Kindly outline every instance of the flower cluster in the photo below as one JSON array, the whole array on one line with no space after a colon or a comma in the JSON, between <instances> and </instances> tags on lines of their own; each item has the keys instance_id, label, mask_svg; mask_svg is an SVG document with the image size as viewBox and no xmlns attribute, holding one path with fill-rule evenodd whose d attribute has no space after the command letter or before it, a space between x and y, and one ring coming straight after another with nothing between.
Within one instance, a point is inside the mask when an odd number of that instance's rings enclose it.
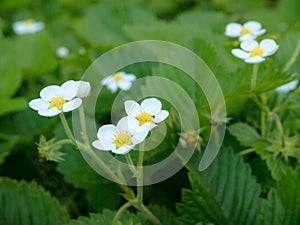
<instances>
[{"instance_id":1,"label":"flower cluster","mask_svg":"<svg viewBox=\"0 0 300 225\"><path fill-rule=\"evenodd\" d=\"M232 54L248 63L255 64L259 63L264 61L267 56L273 55L277 51L279 47L274 40L270 39L263 39L260 43L255 40L257 37L265 33L267 29L263 29L261 23L254 21L249 21L244 24L234 23L228 24L225 29L225 34L230 37L234 38L238 38L241 42L240 49L233 49Z\"/></svg>"},{"instance_id":2,"label":"flower cluster","mask_svg":"<svg viewBox=\"0 0 300 225\"><path fill-rule=\"evenodd\" d=\"M40 98L29 101L29 105L32 109L37 110L39 115L49 117L55 116L63 112L68 112L77 109L82 103L82 99L88 96L90 92L91 87L89 82L79 81L75 81L71 80L62 84L61 86L55 85L48 86L42 89L40 93Z\"/></svg>"},{"instance_id":3,"label":"flower cluster","mask_svg":"<svg viewBox=\"0 0 300 225\"><path fill-rule=\"evenodd\" d=\"M125 109L127 116L120 119L116 126L111 124L100 127L98 131L97 136L98 140L95 140L92 144L96 149L107 151L111 151L118 154L125 154L129 152L135 145L140 143L145 140L150 130L151 130L161 122L167 118L169 114L167 110L162 110L162 104L157 98L153 98L146 99L140 104L132 100L124 101Z\"/></svg>"}]
</instances>

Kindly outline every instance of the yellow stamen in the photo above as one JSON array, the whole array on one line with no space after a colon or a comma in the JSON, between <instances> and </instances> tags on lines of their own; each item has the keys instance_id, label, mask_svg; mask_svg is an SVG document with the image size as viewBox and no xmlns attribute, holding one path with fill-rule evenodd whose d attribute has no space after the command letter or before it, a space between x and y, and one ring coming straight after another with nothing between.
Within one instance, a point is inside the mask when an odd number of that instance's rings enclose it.
<instances>
[{"instance_id":1,"label":"yellow stamen","mask_svg":"<svg viewBox=\"0 0 300 225\"><path fill-rule=\"evenodd\" d=\"M118 82L118 81L122 80L122 75L120 73L116 73L113 77L114 81Z\"/></svg>"},{"instance_id":2,"label":"yellow stamen","mask_svg":"<svg viewBox=\"0 0 300 225\"><path fill-rule=\"evenodd\" d=\"M246 27L242 27L241 32L242 35L251 34L251 33L250 29Z\"/></svg>"},{"instance_id":3,"label":"yellow stamen","mask_svg":"<svg viewBox=\"0 0 300 225\"><path fill-rule=\"evenodd\" d=\"M264 54L264 50L261 48L257 46L258 47L256 47L248 53L251 55L249 56L254 57L259 57L263 55Z\"/></svg>"},{"instance_id":4,"label":"yellow stamen","mask_svg":"<svg viewBox=\"0 0 300 225\"><path fill-rule=\"evenodd\" d=\"M50 102L50 106L48 107L53 108L63 109L61 108L66 104L66 100L64 98L58 97L54 97Z\"/></svg>"},{"instance_id":5,"label":"yellow stamen","mask_svg":"<svg viewBox=\"0 0 300 225\"><path fill-rule=\"evenodd\" d=\"M119 134L115 135L115 138L113 142L116 146L118 148L124 146L133 144L132 143L132 136L127 132L120 132Z\"/></svg>"},{"instance_id":6,"label":"yellow stamen","mask_svg":"<svg viewBox=\"0 0 300 225\"><path fill-rule=\"evenodd\" d=\"M33 24L35 22L31 19L26 19L25 21L24 19L24 24L27 26L29 26Z\"/></svg>"},{"instance_id":7,"label":"yellow stamen","mask_svg":"<svg viewBox=\"0 0 300 225\"><path fill-rule=\"evenodd\" d=\"M142 113L136 116L136 118L140 124L143 124L152 122L153 118L149 113L145 112Z\"/></svg>"}]
</instances>

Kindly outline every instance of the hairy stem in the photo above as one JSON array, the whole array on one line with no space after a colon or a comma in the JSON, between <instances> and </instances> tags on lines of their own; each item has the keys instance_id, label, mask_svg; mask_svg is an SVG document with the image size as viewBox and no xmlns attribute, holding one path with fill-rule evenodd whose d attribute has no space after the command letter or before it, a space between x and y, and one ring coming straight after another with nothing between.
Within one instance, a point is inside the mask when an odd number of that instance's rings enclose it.
<instances>
[{"instance_id":1,"label":"hairy stem","mask_svg":"<svg viewBox=\"0 0 300 225\"><path fill-rule=\"evenodd\" d=\"M139 203L139 204L143 204L143 167L144 149L144 143L143 141L140 145L139 153L139 157L137 167L138 171L137 176L137 199Z\"/></svg>"},{"instance_id":2,"label":"hairy stem","mask_svg":"<svg viewBox=\"0 0 300 225\"><path fill-rule=\"evenodd\" d=\"M135 202L137 201L133 200L131 201L130 201L126 203L121 207L119 209L115 215L113 221L112 225L113 223L113 225L117 225L117 221L118 222L121 215L123 211L124 211L128 208L135 205L137 203Z\"/></svg>"},{"instance_id":3,"label":"hairy stem","mask_svg":"<svg viewBox=\"0 0 300 225\"><path fill-rule=\"evenodd\" d=\"M252 93L256 87L257 74L258 72L259 64L254 64L253 69L252 75L251 76L251 80L250 93Z\"/></svg>"},{"instance_id":4,"label":"hairy stem","mask_svg":"<svg viewBox=\"0 0 300 225\"><path fill-rule=\"evenodd\" d=\"M65 131L68 137L72 142L75 146L77 146L77 142L73 135L73 133L72 133L70 128L68 124L65 116L64 113L60 113L59 115L63 125Z\"/></svg>"}]
</instances>

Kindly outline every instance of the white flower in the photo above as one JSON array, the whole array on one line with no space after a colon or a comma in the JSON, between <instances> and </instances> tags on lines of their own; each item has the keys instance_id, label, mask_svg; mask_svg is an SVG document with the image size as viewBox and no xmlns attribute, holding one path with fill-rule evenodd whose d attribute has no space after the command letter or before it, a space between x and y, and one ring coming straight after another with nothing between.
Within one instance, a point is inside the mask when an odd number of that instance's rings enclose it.
<instances>
[{"instance_id":1,"label":"white flower","mask_svg":"<svg viewBox=\"0 0 300 225\"><path fill-rule=\"evenodd\" d=\"M119 87L122 90L126 91L130 89L132 85L132 83L136 78L137 77L133 74L128 74L124 72L119 72L112 75L108 76L103 79L102 78L101 84L107 86L108 89L113 93L115 93Z\"/></svg>"},{"instance_id":2,"label":"white flower","mask_svg":"<svg viewBox=\"0 0 300 225\"><path fill-rule=\"evenodd\" d=\"M51 117L59 114L62 112L68 112L73 110L77 108L81 105L82 101L80 98L76 98L76 95L78 86L76 82L71 80L64 83L60 86L57 85L53 85L43 88L40 93L41 98L35 99L29 102L29 106L33 109L38 111L38 114L42 116Z\"/></svg>"},{"instance_id":3,"label":"white flower","mask_svg":"<svg viewBox=\"0 0 300 225\"><path fill-rule=\"evenodd\" d=\"M266 29L262 29L262 25L258 22L254 21L249 21L243 24L244 25L237 23L230 23L226 26L225 31L225 35L226 35L233 38L239 38L240 41L242 41L250 39L254 39L263 34L266 32Z\"/></svg>"},{"instance_id":4,"label":"white flower","mask_svg":"<svg viewBox=\"0 0 300 225\"><path fill-rule=\"evenodd\" d=\"M89 82L82 81L78 81L76 82L77 84L77 90L76 97L82 98L86 98L85 97L89 96L91 90L91 86Z\"/></svg>"},{"instance_id":5,"label":"white flower","mask_svg":"<svg viewBox=\"0 0 300 225\"><path fill-rule=\"evenodd\" d=\"M258 43L257 41L253 40L247 40L241 43L240 47L242 48L240 49L234 49L232 50L232 54L241 59L245 60L245 62L254 64L259 63L265 60L265 57L269 56L273 54L277 51L279 47L274 40L270 39L265 39Z\"/></svg>"},{"instance_id":6,"label":"white flower","mask_svg":"<svg viewBox=\"0 0 300 225\"><path fill-rule=\"evenodd\" d=\"M134 118L128 117L123 117L117 124L116 126L111 124L100 127L97 133L98 140L93 141L92 145L97 149L107 151L111 151L117 154L125 154L129 152L135 145L140 143L145 140L149 130L146 126L139 126L139 124Z\"/></svg>"},{"instance_id":7,"label":"white flower","mask_svg":"<svg viewBox=\"0 0 300 225\"><path fill-rule=\"evenodd\" d=\"M68 48L64 46L61 46L57 48L56 51L56 55L60 58L66 58L69 54L69 50Z\"/></svg>"},{"instance_id":8,"label":"white flower","mask_svg":"<svg viewBox=\"0 0 300 225\"><path fill-rule=\"evenodd\" d=\"M42 22L35 22L35 20L31 19L25 19L27 20L18 21L14 23L13 24L13 29L16 34L21 35L35 33L43 29L44 27L44 23Z\"/></svg>"},{"instance_id":9,"label":"white flower","mask_svg":"<svg viewBox=\"0 0 300 225\"><path fill-rule=\"evenodd\" d=\"M128 116L135 118L136 122L137 120L140 125L147 125L149 130L153 129L156 125L164 120L168 117L169 113L169 112L165 110L161 110L162 106L161 102L158 99L154 98L149 98L142 101L141 105L140 105L136 102L132 100L129 100L125 101L124 106L125 104L125 110Z\"/></svg>"},{"instance_id":10,"label":"white flower","mask_svg":"<svg viewBox=\"0 0 300 225\"><path fill-rule=\"evenodd\" d=\"M298 80L293 80L295 81L292 81L283 85L280 86L275 89L278 92L287 93L295 89L296 88L298 84Z\"/></svg>"}]
</instances>

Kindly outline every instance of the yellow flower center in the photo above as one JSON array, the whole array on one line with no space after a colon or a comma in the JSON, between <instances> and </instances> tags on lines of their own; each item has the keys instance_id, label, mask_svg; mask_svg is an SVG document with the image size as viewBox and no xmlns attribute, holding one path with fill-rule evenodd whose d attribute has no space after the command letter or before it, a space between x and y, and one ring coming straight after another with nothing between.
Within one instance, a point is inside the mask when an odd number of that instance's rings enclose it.
<instances>
[{"instance_id":1,"label":"yellow flower center","mask_svg":"<svg viewBox=\"0 0 300 225\"><path fill-rule=\"evenodd\" d=\"M26 19L25 21L24 19L24 23L26 26L30 26L35 23L34 22L32 19Z\"/></svg>"},{"instance_id":2,"label":"yellow flower center","mask_svg":"<svg viewBox=\"0 0 300 225\"><path fill-rule=\"evenodd\" d=\"M249 56L254 57L259 57L263 55L264 54L264 50L261 48L257 46L258 47L256 47L248 53L251 55Z\"/></svg>"},{"instance_id":3,"label":"yellow flower center","mask_svg":"<svg viewBox=\"0 0 300 225\"><path fill-rule=\"evenodd\" d=\"M136 118L140 124L143 124L152 122L153 118L149 113L145 112L142 113L136 116Z\"/></svg>"},{"instance_id":4,"label":"yellow flower center","mask_svg":"<svg viewBox=\"0 0 300 225\"><path fill-rule=\"evenodd\" d=\"M56 108L60 109L66 104L66 100L64 98L58 97L54 97L50 102L50 106L48 107L52 108Z\"/></svg>"},{"instance_id":5,"label":"yellow flower center","mask_svg":"<svg viewBox=\"0 0 300 225\"><path fill-rule=\"evenodd\" d=\"M116 73L113 77L114 81L118 82L118 81L122 80L122 75L120 73Z\"/></svg>"},{"instance_id":6,"label":"yellow flower center","mask_svg":"<svg viewBox=\"0 0 300 225\"><path fill-rule=\"evenodd\" d=\"M251 33L250 29L246 27L242 27L241 32L242 35L251 34Z\"/></svg>"},{"instance_id":7,"label":"yellow flower center","mask_svg":"<svg viewBox=\"0 0 300 225\"><path fill-rule=\"evenodd\" d=\"M115 138L113 142L116 146L118 148L124 146L133 144L132 143L132 136L127 132L120 132L119 134L115 135Z\"/></svg>"}]
</instances>

